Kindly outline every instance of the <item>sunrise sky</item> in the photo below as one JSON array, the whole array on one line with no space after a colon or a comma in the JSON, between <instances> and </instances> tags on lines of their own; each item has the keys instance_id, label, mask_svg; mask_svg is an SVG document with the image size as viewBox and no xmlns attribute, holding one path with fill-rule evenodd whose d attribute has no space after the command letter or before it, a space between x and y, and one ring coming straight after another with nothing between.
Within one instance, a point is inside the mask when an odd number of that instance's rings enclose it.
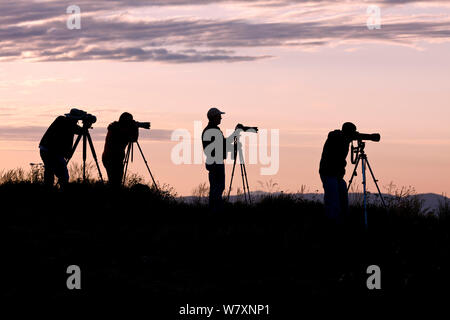
<instances>
[{"instance_id":1,"label":"sunrise sky","mask_svg":"<svg viewBox=\"0 0 450 320\"><path fill-rule=\"evenodd\" d=\"M28 170L30 162L40 162L38 143L43 133L56 116L66 113L74 106L95 114L99 120L91 131L98 155L102 152L106 126L124 111L131 112L138 121L151 121L153 130L140 132L140 141L156 179L173 186L180 195L189 195L198 184L208 181L204 164L176 165L171 161L171 150L178 143L170 140L174 129L188 129L194 137L194 120L206 124L206 112L213 105L226 112L221 126L224 131L233 128L238 122L268 130L280 129L280 163L277 175L265 176L259 173L263 164L247 165L251 190L262 189L258 182L275 181L280 190L295 192L305 185L310 192L322 191L318 169L323 144L329 131L338 128L346 121L353 121L361 132L380 132L383 139L378 143L368 143L366 149L369 159L382 188L392 181L399 186L413 186L419 192L450 193L450 58L450 1L298 1L290 0L258 1L180 0L122 1L100 0L47 1L1 0L0 9L0 170L22 167ZM81 10L81 29L68 30L66 7L77 4ZM381 10L381 28L369 30L366 24L368 17L366 10L369 5L378 5ZM136 156L131 168L147 177L143 161ZM347 181L353 168L350 164L347 168ZM227 170L227 185L231 169L230 164ZM80 161L79 153L74 160Z\"/></svg>"}]
</instances>

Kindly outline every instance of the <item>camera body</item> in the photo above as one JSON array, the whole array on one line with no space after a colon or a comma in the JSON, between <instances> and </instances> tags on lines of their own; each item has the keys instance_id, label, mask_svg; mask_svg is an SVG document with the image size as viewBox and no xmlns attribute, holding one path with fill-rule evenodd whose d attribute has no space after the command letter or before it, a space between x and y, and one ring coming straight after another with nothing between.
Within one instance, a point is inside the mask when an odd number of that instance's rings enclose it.
<instances>
[{"instance_id":1,"label":"camera body","mask_svg":"<svg viewBox=\"0 0 450 320\"><path fill-rule=\"evenodd\" d=\"M250 132L257 133L258 131L258 127L243 126L242 124L238 124L235 129L237 130L239 129L244 131L245 132Z\"/></svg>"},{"instance_id":2,"label":"camera body","mask_svg":"<svg viewBox=\"0 0 450 320\"><path fill-rule=\"evenodd\" d=\"M136 126L139 128L145 129L149 130L151 126L151 123L149 122L143 122L135 121Z\"/></svg>"},{"instance_id":3,"label":"camera body","mask_svg":"<svg viewBox=\"0 0 450 320\"><path fill-rule=\"evenodd\" d=\"M97 121L97 120L96 116L95 116L91 114L86 114L86 116L82 119L81 119L84 125L89 126L90 126Z\"/></svg>"},{"instance_id":4,"label":"camera body","mask_svg":"<svg viewBox=\"0 0 450 320\"><path fill-rule=\"evenodd\" d=\"M66 114L66 117L80 121L80 119L83 123L83 126L88 127L89 127L94 123L98 120L97 119L95 115L90 114L83 110L72 108L69 114Z\"/></svg>"}]
</instances>

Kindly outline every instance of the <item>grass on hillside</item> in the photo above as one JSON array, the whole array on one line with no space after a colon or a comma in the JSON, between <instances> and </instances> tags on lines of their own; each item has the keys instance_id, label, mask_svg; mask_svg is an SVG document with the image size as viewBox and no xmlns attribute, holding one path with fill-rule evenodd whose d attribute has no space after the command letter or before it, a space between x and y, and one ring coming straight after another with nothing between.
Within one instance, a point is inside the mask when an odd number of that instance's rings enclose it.
<instances>
[{"instance_id":1,"label":"grass on hillside","mask_svg":"<svg viewBox=\"0 0 450 320\"><path fill-rule=\"evenodd\" d=\"M49 189L41 184L41 172L16 170L2 173L0 177L0 196L2 200L2 224L7 228L3 235L8 245L4 253L4 281L1 292L7 296L28 295L61 296L81 294L94 296L101 295L145 295L152 298L185 301L189 299L210 299L216 301L231 296L244 299L259 297L268 299L334 296L370 297L374 295L393 296L442 292L450 283L450 218L448 201L441 204L436 215L424 214L420 201L401 192L389 204L389 211L372 204L368 209L369 230L364 229L362 204L356 203L350 207L350 215L346 225L341 227L330 224L324 215L323 204L317 201L306 201L301 194L270 194L251 205L242 202L226 203L224 213L211 215L203 198L205 194L204 186L197 193L199 201L188 203L178 200L172 188L160 185L161 192L147 185L137 175L128 181L125 188L116 191L94 180L84 183L74 173L72 182L64 192L56 188ZM67 265L78 264L83 271L83 290L79 293L68 291L65 285ZM366 268L373 264L379 265L382 271L382 292L369 291L366 286Z\"/></svg>"}]
</instances>

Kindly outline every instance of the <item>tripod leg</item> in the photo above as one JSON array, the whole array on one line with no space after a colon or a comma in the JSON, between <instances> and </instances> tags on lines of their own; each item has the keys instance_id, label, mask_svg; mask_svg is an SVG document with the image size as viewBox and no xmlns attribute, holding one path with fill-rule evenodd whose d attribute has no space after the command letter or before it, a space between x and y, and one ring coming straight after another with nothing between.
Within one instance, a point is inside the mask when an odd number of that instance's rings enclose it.
<instances>
[{"instance_id":1,"label":"tripod leg","mask_svg":"<svg viewBox=\"0 0 450 320\"><path fill-rule=\"evenodd\" d=\"M243 188L244 193L245 201L248 202L247 198L247 194L246 187L244 179L244 172L243 165L244 164L240 163L241 174L242 178Z\"/></svg>"},{"instance_id":2,"label":"tripod leg","mask_svg":"<svg viewBox=\"0 0 450 320\"><path fill-rule=\"evenodd\" d=\"M152 174L147 161L141 148L139 143L138 142L137 140L136 143L138 147L143 159L145 163L152 180L155 187L157 191L159 191L158 187Z\"/></svg>"},{"instance_id":3,"label":"tripod leg","mask_svg":"<svg viewBox=\"0 0 450 320\"><path fill-rule=\"evenodd\" d=\"M83 160L83 181L85 181L86 177L86 158L87 154L86 150L87 146L87 136L85 132L83 135L83 156L82 154Z\"/></svg>"},{"instance_id":4,"label":"tripod leg","mask_svg":"<svg viewBox=\"0 0 450 320\"><path fill-rule=\"evenodd\" d=\"M234 159L232 171L230 183L227 199L228 202L230 198L230 196L233 180L235 170L236 162L236 156Z\"/></svg>"},{"instance_id":5,"label":"tripod leg","mask_svg":"<svg viewBox=\"0 0 450 320\"><path fill-rule=\"evenodd\" d=\"M377 188L378 192L379 195L383 205L386 210L388 209L385 202L378 185L378 181L375 177L371 167L367 158L366 157L366 162L372 177L375 184Z\"/></svg>"},{"instance_id":6,"label":"tripod leg","mask_svg":"<svg viewBox=\"0 0 450 320\"><path fill-rule=\"evenodd\" d=\"M356 160L355 166L350 180L349 181L347 188L347 191L349 191L352 183L355 176L357 176L357 170L360 159L359 155Z\"/></svg>"},{"instance_id":7,"label":"tripod leg","mask_svg":"<svg viewBox=\"0 0 450 320\"><path fill-rule=\"evenodd\" d=\"M244 177L245 170L244 157L243 152L241 146L237 146L239 145L239 142L237 137L234 138L235 148L235 160L238 155L239 157L240 167L242 180L244 196L245 197L245 201L247 202L250 200L247 200L247 192L248 192Z\"/></svg>"},{"instance_id":8,"label":"tripod leg","mask_svg":"<svg viewBox=\"0 0 450 320\"><path fill-rule=\"evenodd\" d=\"M68 164L70 160L73 156L73 154L74 154L77 147L82 137L82 136L83 135L79 134L72 148L72 150L70 156L67 160L66 164Z\"/></svg>"},{"instance_id":9,"label":"tripod leg","mask_svg":"<svg viewBox=\"0 0 450 320\"><path fill-rule=\"evenodd\" d=\"M242 164L244 171L245 181L247 189L248 197L250 203L252 203L250 192L249 188L248 179L245 163Z\"/></svg>"},{"instance_id":10,"label":"tripod leg","mask_svg":"<svg viewBox=\"0 0 450 320\"><path fill-rule=\"evenodd\" d=\"M235 171L235 169L237 158L237 139L238 138L234 137L234 146L233 153L234 159L232 171L230 183L230 185L228 193L227 199L229 202L231 192L232 184Z\"/></svg>"},{"instance_id":11,"label":"tripod leg","mask_svg":"<svg viewBox=\"0 0 450 320\"><path fill-rule=\"evenodd\" d=\"M131 149L130 153L131 161L132 162L134 162L134 145L132 142L130 145Z\"/></svg>"},{"instance_id":12,"label":"tripod leg","mask_svg":"<svg viewBox=\"0 0 450 320\"><path fill-rule=\"evenodd\" d=\"M101 182L103 182L103 178L98 161L94 146L90 135L88 131L87 136L91 151L92 154L98 170L99 175Z\"/></svg>"},{"instance_id":13,"label":"tripod leg","mask_svg":"<svg viewBox=\"0 0 450 320\"><path fill-rule=\"evenodd\" d=\"M361 161L362 161L362 167L363 183L364 201L364 211L365 225L366 229L368 228L367 215L367 201L366 182L366 161L364 157Z\"/></svg>"},{"instance_id":14,"label":"tripod leg","mask_svg":"<svg viewBox=\"0 0 450 320\"><path fill-rule=\"evenodd\" d=\"M130 156L132 142L128 143L126 154L124 161L124 171L122 179L122 185L125 185L126 179L127 170Z\"/></svg>"}]
</instances>

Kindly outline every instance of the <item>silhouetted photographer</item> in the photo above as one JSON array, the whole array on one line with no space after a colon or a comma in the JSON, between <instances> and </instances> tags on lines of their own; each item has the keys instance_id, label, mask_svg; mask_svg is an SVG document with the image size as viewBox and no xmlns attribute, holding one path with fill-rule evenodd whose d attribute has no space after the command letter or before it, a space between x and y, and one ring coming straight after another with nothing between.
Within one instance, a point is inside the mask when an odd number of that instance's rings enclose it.
<instances>
[{"instance_id":1,"label":"silhouetted photographer","mask_svg":"<svg viewBox=\"0 0 450 320\"><path fill-rule=\"evenodd\" d=\"M339 224L346 220L348 211L348 190L347 185L344 179L347 154L348 156L350 143L355 140L358 141L358 146L363 145L363 140L380 141L380 134L366 134L357 132L356 126L352 122L347 122L342 125L342 130L335 130L330 132L324 145L320 165L319 173L323 184L324 192L324 203L327 216ZM352 149L352 164L353 163L353 147ZM364 193L365 191L365 178L364 180ZM355 174L356 170L355 166L354 176Z\"/></svg>"},{"instance_id":2,"label":"silhouetted photographer","mask_svg":"<svg viewBox=\"0 0 450 320\"><path fill-rule=\"evenodd\" d=\"M346 218L348 210L348 194L346 182L343 178L345 174L346 160L349 150L350 143L353 139L356 133L356 127L353 123L347 122L342 125L342 130L336 130L329 132L328 137L324 145L320 165L319 173L323 184L324 192L324 200L326 215L338 223L342 223Z\"/></svg>"},{"instance_id":3,"label":"silhouetted photographer","mask_svg":"<svg viewBox=\"0 0 450 320\"><path fill-rule=\"evenodd\" d=\"M58 183L62 188L69 182L69 175L67 167L67 161L72 155L72 148L74 136L76 134L82 134L84 130L87 130L87 122L84 122L83 127L78 126L77 123L81 118L77 109L72 109L70 113L57 117L47 130L41 140L39 146L41 157L43 161L45 170L44 175L44 183L49 186L53 186L55 175L58 179Z\"/></svg>"},{"instance_id":4,"label":"silhouetted photographer","mask_svg":"<svg viewBox=\"0 0 450 320\"><path fill-rule=\"evenodd\" d=\"M108 130L105 142L104 151L102 157L102 161L107 171L108 179L110 184L115 187L120 187L124 173L124 166L125 150L129 143L137 141L139 133L139 123L135 121L130 113L125 112L120 116L119 120L112 123L108 126ZM148 128L151 126L148 123Z\"/></svg>"},{"instance_id":5,"label":"silhouetted photographer","mask_svg":"<svg viewBox=\"0 0 450 320\"><path fill-rule=\"evenodd\" d=\"M206 156L206 168L208 172L210 187L209 200L209 204L211 211L216 212L221 211L223 207L223 200L222 196L225 189L225 170L224 161L227 156L227 152L231 152L233 149L234 138L237 131L247 129L243 125L239 124L235 127L236 131L230 137L225 138L222 131L220 130L219 125L221 122L223 112L216 108L211 108L207 113L207 115L209 122L202 133L202 141L204 152Z\"/></svg>"}]
</instances>

